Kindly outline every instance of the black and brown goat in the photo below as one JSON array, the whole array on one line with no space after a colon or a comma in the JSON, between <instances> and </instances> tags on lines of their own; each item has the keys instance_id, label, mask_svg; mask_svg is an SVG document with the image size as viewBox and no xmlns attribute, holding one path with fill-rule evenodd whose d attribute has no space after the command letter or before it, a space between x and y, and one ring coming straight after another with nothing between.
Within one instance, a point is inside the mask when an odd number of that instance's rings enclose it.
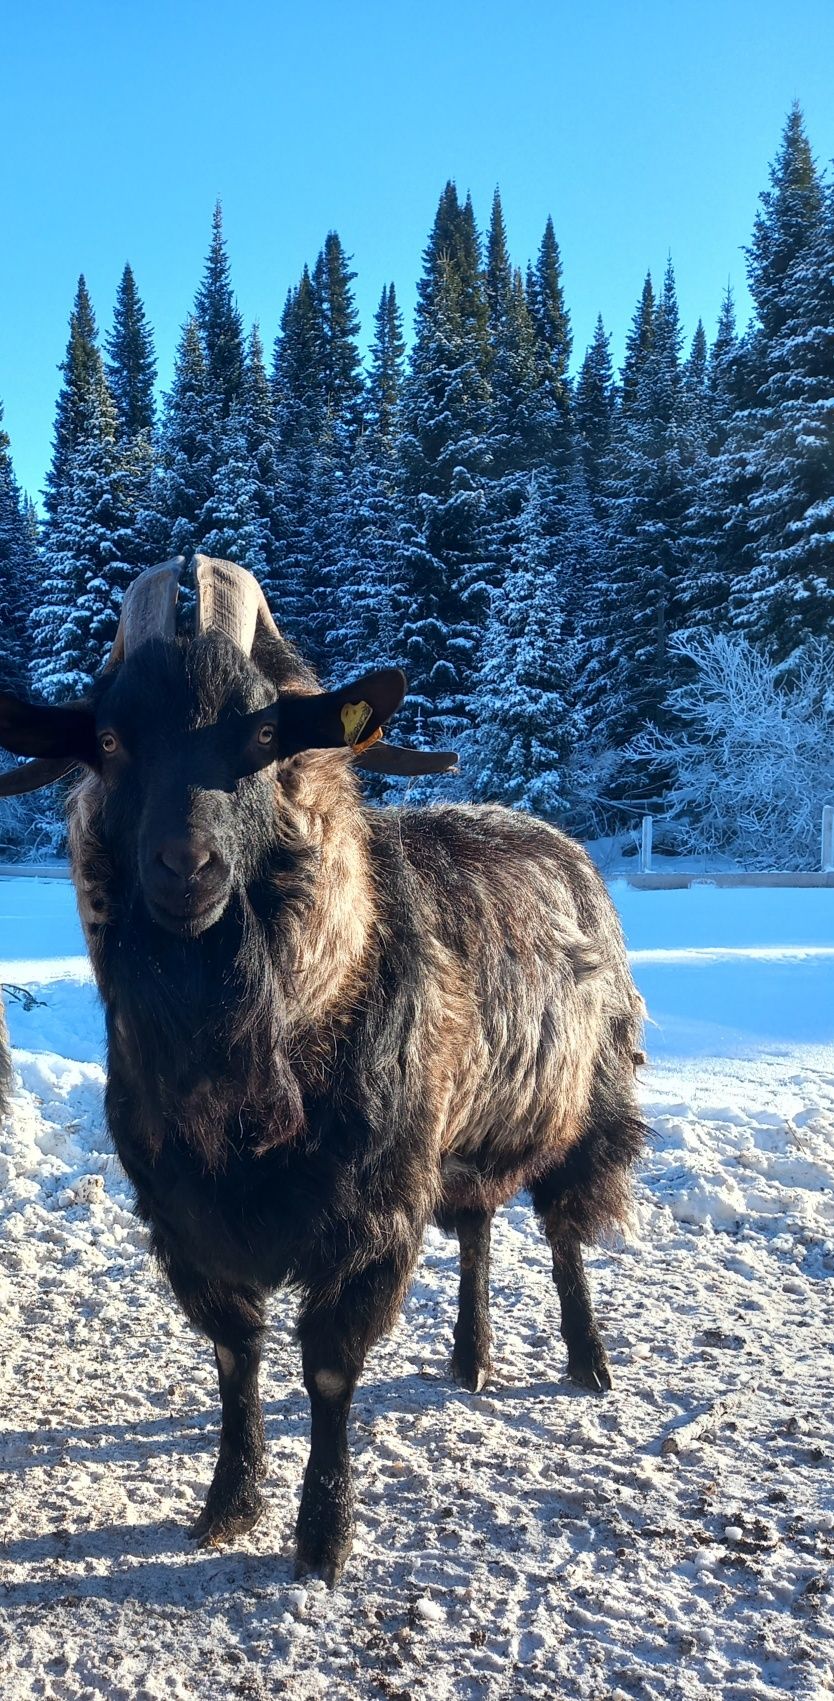
<instances>
[{"instance_id":1,"label":"black and brown goat","mask_svg":"<svg viewBox=\"0 0 834 1701\"><path fill-rule=\"evenodd\" d=\"M0 999L0 1117L4 1116L8 1109L11 1094L12 1074L11 1057L6 1019L2 999Z\"/></svg>"},{"instance_id":2,"label":"black and brown goat","mask_svg":"<svg viewBox=\"0 0 834 1701\"><path fill-rule=\"evenodd\" d=\"M87 766L69 801L71 858L82 918L108 1021L108 1123L158 1258L186 1314L215 1343L222 1407L220 1454L204 1510L191 1532L205 1542L228 1539L258 1520L265 1458L258 1375L268 1292L285 1283L300 1291L298 1328L313 1428L297 1527L298 1566L335 1578L351 1545L352 1497L347 1431L349 1407L368 1347L395 1321L429 1221L458 1231L462 1267L452 1371L468 1389L480 1390L489 1374L488 1263L491 1215L521 1188L528 1188L551 1248L571 1377L594 1391L610 1387L609 1367L593 1314L579 1246L622 1218L643 1133L632 1081L642 1019L618 920L602 881L580 847L541 821L496 807L369 808L361 802L354 766L407 769L422 759L379 743L380 728L400 702L406 682L395 669L365 676L343 691L326 694L272 622L254 579L228 564L197 558L197 635L175 636L176 565L142 576L128 598L113 658L87 703L47 708L0 697L0 744L35 761L32 783L75 762Z\"/></svg>"}]
</instances>

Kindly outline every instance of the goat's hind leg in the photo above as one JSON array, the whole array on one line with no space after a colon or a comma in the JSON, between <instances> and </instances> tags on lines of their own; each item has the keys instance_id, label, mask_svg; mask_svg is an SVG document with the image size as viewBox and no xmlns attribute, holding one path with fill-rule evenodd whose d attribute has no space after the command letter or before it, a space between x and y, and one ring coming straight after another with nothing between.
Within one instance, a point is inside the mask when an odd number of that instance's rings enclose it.
<instances>
[{"instance_id":1,"label":"goat's hind leg","mask_svg":"<svg viewBox=\"0 0 834 1701\"><path fill-rule=\"evenodd\" d=\"M534 1206L542 1221L553 1259L553 1276L559 1297L561 1312L561 1333L568 1349L568 1373L573 1381L595 1393L611 1390L612 1380L608 1360L595 1318L589 1285L583 1262L580 1237L560 1207L560 1176L557 1170L530 1187Z\"/></svg>"},{"instance_id":2,"label":"goat's hind leg","mask_svg":"<svg viewBox=\"0 0 834 1701\"><path fill-rule=\"evenodd\" d=\"M168 1271L175 1290L188 1316L213 1341L218 1372L222 1416L219 1454L205 1506L188 1533L203 1546L233 1539L253 1527L263 1512L264 1502L257 1483L266 1475L266 1453L258 1377L264 1329L263 1295L252 1290L234 1292L192 1281L182 1270Z\"/></svg>"},{"instance_id":3,"label":"goat's hind leg","mask_svg":"<svg viewBox=\"0 0 834 1701\"><path fill-rule=\"evenodd\" d=\"M454 1379L471 1392L480 1392L488 1380L491 1370L491 1334L489 1316L489 1262L492 1213L485 1210L462 1210L455 1213L454 1220L460 1246L460 1278L458 1315L454 1330L454 1348L451 1366Z\"/></svg>"},{"instance_id":4,"label":"goat's hind leg","mask_svg":"<svg viewBox=\"0 0 834 1701\"><path fill-rule=\"evenodd\" d=\"M561 1304L562 1334L567 1346L569 1375L579 1384L599 1394L613 1385L607 1358L597 1327L580 1249L627 1219L630 1202L629 1174L644 1145L646 1129L634 1097L632 1025L627 1025L618 1055L598 1060L586 1127L577 1142L530 1187L535 1209L542 1220L553 1258L553 1273Z\"/></svg>"}]
</instances>

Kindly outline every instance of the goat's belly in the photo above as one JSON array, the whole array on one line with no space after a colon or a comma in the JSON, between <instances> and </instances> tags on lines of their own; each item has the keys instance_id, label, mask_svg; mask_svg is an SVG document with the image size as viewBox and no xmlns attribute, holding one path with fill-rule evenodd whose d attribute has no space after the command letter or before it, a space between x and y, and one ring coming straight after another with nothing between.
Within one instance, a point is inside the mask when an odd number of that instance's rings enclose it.
<instances>
[{"instance_id":1,"label":"goat's belly","mask_svg":"<svg viewBox=\"0 0 834 1701\"><path fill-rule=\"evenodd\" d=\"M599 1040L594 1024L586 1021L556 1033L548 1014L511 1035L503 1045L483 1046L478 1067L461 1071L451 1091L441 1144L445 1160L473 1161L481 1167L521 1164L534 1154L558 1155L568 1150L580 1133L588 1106Z\"/></svg>"},{"instance_id":2,"label":"goat's belly","mask_svg":"<svg viewBox=\"0 0 834 1701\"><path fill-rule=\"evenodd\" d=\"M600 1039L600 1014L598 998L571 985L561 990L561 1004L554 998L548 1003L541 987L535 1000L528 991L528 1009L512 1005L485 1013L478 1041L452 1084L441 1142L440 1215L471 1209L494 1210L560 1162L579 1138L585 1125Z\"/></svg>"}]
</instances>

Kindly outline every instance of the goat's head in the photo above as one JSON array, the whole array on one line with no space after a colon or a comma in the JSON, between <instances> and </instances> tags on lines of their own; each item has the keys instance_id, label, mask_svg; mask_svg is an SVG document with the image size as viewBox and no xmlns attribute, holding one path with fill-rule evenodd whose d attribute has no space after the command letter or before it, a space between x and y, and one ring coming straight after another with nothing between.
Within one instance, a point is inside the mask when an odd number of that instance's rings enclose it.
<instances>
[{"instance_id":1,"label":"goat's head","mask_svg":"<svg viewBox=\"0 0 834 1701\"><path fill-rule=\"evenodd\" d=\"M364 675L339 691L325 693L275 626L257 581L234 564L196 557L196 631L194 637L176 637L175 613L180 563L170 563L142 574L128 591L111 659L85 702L66 705L31 704L0 694L0 747L33 759L28 768L0 778L0 792L42 784L80 763L97 774L99 832L123 883L143 901L154 922L171 932L194 937L218 922L236 889L249 883L275 838L275 764L308 751L349 746L355 759L391 772L440 771L454 760L445 754L399 751L380 742L383 725L401 703L406 687L404 675L393 667Z\"/></svg>"}]
</instances>

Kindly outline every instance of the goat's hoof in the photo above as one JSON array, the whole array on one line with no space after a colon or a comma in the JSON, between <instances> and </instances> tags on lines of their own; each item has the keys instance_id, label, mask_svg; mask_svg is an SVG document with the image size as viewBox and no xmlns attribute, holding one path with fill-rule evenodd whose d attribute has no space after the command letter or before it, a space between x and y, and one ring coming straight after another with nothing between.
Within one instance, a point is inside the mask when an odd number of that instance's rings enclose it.
<instances>
[{"instance_id":1,"label":"goat's hoof","mask_svg":"<svg viewBox=\"0 0 834 1701\"><path fill-rule=\"evenodd\" d=\"M207 1505L188 1531L188 1535L201 1548L217 1546L230 1542L252 1529L262 1517L265 1507L263 1499L258 1495L237 1510L225 1512L214 1510Z\"/></svg>"},{"instance_id":2,"label":"goat's hoof","mask_svg":"<svg viewBox=\"0 0 834 1701\"><path fill-rule=\"evenodd\" d=\"M339 1560L328 1560L322 1559L314 1563L297 1557L294 1567L294 1580L301 1581L313 1578L318 1578L324 1581L329 1589L334 1589L340 1580L348 1555L347 1551Z\"/></svg>"},{"instance_id":3,"label":"goat's hoof","mask_svg":"<svg viewBox=\"0 0 834 1701\"><path fill-rule=\"evenodd\" d=\"M605 1349L600 1341L588 1340L569 1352L568 1373L572 1381L595 1394L600 1394L612 1390L612 1377Z\"/></svg>"},{"instance_id":4,"label":"goat's hoof","mask_svg":"<svg viewBox=\"0 0 834 1701\"><path fill-rule=\"evenodd\" d=\"M297 1553L294 1570L296 1580L312 1577L319 1577L332 1589L339 1581L352 1548L353 1532L352 1526L347 1533L333 1540L305 1540L299 1535L297 1539Z\"/></svg>"},{"instance_id":5,"label":"goat's hoof","mask_svg":"<svg viewBox=\"0 0 834 1701\"><path fill-rule=\"evenodd\" d=\"M350 1480L340 1482L340 1493L334 1493L334 1485L322 1483L322 1478L306 1476L296 1526L296 1577L322 1577L329 1590L333 1589L339 1580L354 1542L354 1499Z\"/></svg>"},{"instance_id":6,"label":"goat's hoof","mask_svg":"<svg viewBox=\"0 0 834 1701\"><path fill-rule=\"evenodd\" d=\"M492 1373L492 1365L490 1359L480 1362L454 1352L451 1363L451 1374L456 1382L471 1393L480 1393L486 1385Z\"/></svg>"}]
</instances>

